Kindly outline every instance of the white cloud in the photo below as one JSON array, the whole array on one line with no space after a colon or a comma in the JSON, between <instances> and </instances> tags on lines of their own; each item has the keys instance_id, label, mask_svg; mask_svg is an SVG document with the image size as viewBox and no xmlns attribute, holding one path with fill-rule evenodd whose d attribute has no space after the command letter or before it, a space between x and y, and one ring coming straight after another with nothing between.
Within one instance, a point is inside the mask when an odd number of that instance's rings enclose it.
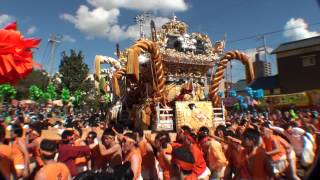
<instances>
[{"instance_id":1,"label":"white cloud","mask_svg":"<svg viewBox=\"0 0 320 180\"><path fill-rule=\"evenodd\" d=\"M308 28L308 24L303 20L305 19L300 18L294 19L296 18L291 18L286 24L284 28L285 30L283 34L284 36L290 40L297 40L309 38L320 35L320 33L315 31L310 31Z\"/></svg>"},{"instance_id":2,"label":"white cloud","mask_svg":"<svg viewBox=\"0 0 320 180\"><path fill-rule=\"evenodd\" d=\"M72 43L76 42L76 39L75 39L69 35L62 35L62 37L61 41L66 42Z\"/></svg>"},{"instance_id":3,"label":"white cloud","mask_svg":"<svg viewBox=\"0 0 320 180\"><path fill-rule=\"evenodd\" d=\"M86 5L81 5L77 11L75 15L68 14L64 14L60 15L60 18L74 24L75 28L86 34L86 38L90 39L97 38L106 38L110 40L115 42L130 38L131 39L137 39L139 36L139 25L125 26L121 26L118 24L118 20L120 13L120 9L111 9L107 10L101 7L96 8L91 11ZM170 19L161 17L155 17L154 20L157 27L159 27ZM150 29L149 25L150 23L150 19L148 19L144 28L147 35L150 34Z\"/></svg>"},{"instance_id":4,"label":"white cloud","mask_svg":"<svg viewBox=\"0 0 320 180\"><path fill-rule=\"evenodd\" d=\"M37 30L38 29L34 26L32 26L27 29L27 34L31 35L35 33Z\"/></svg>"},{"instance_id":5,"label":"white cloud","mask_svg":"<svg viewBox=\"0 0 320 180\"><path fill-rule=\"evenodd\" d=\"M108 36L113 25L117 24L118 18L120 11L117 9L106 10L102 8L97 8L91 11L90 11L88 7L84 5L81 5L77 11L75 16L68 14L63 14L59 17L74 24L75 28L79 29L80 31L85 33L87 36L87 38L102 37L108 37Z\"/></svg>"},{"instance_id":6,"label":"white cloud","mask_svg":"<svg viewBox=\"0 0 320 180\"><path fill-rule=\"evenodd\" d=\"M125 39L129 39L136 40L140 38L140 29L139 25L135 24L127 27L120 27L119 25L115 25L111 28L110 32L109 36L110 35L109 39L113 41L120 41ZM152 19L155 23L156 28L158 29L165 23L169 21L169 19L164 17L156 17L152 18L148 18L145 23L145 25L143 28L144 31L146 36L149 37L150 37L151 34L150 23Z\"/></svg>"},{"instance_id":7,"label":"white cloud","mask_svg":"<svg viewBox=\"0 0 320 180\"><path fill-rule=\"evenodd\" d=\"M164 11L162 12L184 11L188 9L188 6L185 0L87 0L88 3L95 7L102 7L108 10L115 8L123 8L136 10L143 11Z\"/></svg>"},{"instance_id":8,"label":"white cloud","mask_svg":"<svg viewBox=\"0 0 320 180\"><path fill-rule=\"evenodd\" d=\"M85 5L80 5L80 6L74 15L66 13L61 15L60 14L60 18L73 24L74 24L75 28L79 30L86 35L86 39L101 38L106 38L112 41L119 41L127 39L139 39L139 29L140 29L138 25L130 25L132 26L122 25L118 24L118 19L120 15L120 9L128 9L140 11L159 11L165 13L179 11L185 11L188 9L188 5L185 1L187 0L87 0L87 2L94 8L92 9ZM157 27L159 27L163 24L168 21L168 18L160 17L153 18L155 22ZM150 18L146 23L144 29L147 36L151 35L150 34Z\"/></svg>"},{"instance_id":9,"label":"white cloud","mask_svg":"<svg viewBox=\"0 0 320 180\"><path fill-rule=\"evenodd\" d=\"M147 19L145 24L144 29L143 27L145 33L147 37L150 37L151 33L150 24L151 20L153 20L157 29L161 28L162 25L169 21L169 19L164 17L156 17L148 19ZM140 35L140 29L138 25L136 24L131 26L130 26L126 29L125 34L126 38L129 38L135 40L139 39Z\"/></svg>"},{"instance_id":10,"label":"white cloud","mask_svg":"<svg viewBox=\"0 0 320 180\"><path fill-rule=\"evenodd\" d=\"M12 21L13 21L13 17L7 14L0 14L0 27L2 27L6 25Z\"/></svg>"}]
</instances>

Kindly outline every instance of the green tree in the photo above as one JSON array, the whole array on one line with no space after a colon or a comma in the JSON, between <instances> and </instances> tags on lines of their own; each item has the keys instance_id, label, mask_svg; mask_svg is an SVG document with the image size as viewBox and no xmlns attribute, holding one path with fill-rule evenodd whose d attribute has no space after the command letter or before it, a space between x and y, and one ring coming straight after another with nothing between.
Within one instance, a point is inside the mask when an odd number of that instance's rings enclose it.
<instances>
[{"instance_id":1,"label":"green tree","mask_svg":"<svg viewBox=\"0 0 320 180\"><path fill-rule=\"evenodd\" d=\"M73 98L74 98L72 104L73 102L73 106L77 108L77 106L78 108L81 102L83 93L79 90L77 90L74 95Z\"/></svg>"},{"instance_id":2,"label":"green tree","mask_svg":"<svg viewBox=\"0 0 320 180\"><path fill-rule=\"evenodd\" d=\"M29 97L29 89L31 85L34 85L40 88L41 89L46 89L49 83L49 78L46 72L42 70L33 70L27 77L21 80L15 85L17 92L17 99L25 99Z\"/></svg>"},{"instance_id":3,"label":"green tree","mask_svg":"<svg viewBox=\"0 0 320 180\"><path fill-rule=\"evenodd\" d=\"M61 55L62 59L61 58L61 63L59 67L59 77L61 80L61 84L59 88L61 95L66 93L61 93L62 89L69 89L69 95L75 95L77 102L73 102L75 108L85 110L88 108L95 108L96 104L94 101L98 102L95 97L96 91L95 93L95 89L94 82L88 78L88 74L89 70L88 65L84 63L84 56L81 51L77 52L74 50L70 50L70 54L68 54L64 51ZM80 93L81 91L81 99L80 97Z\"/></svg>"},{"instance_id":4,"label":"green tree","mask_svg":"<svg viewBox=\"0 0 320 180\"><path fill-rule=\"evenodd\" d=\"M4 84L0 85L0 95L1 101L5 101L7 102L11 99L15 98L15 97L17 93L14 87L8 84Z\"/></svg>"},{"instance_id":5,"label":"green tree","mask_svg":"<svg viewBox=\"0 0 320 180\"><path fill-rule=\"evenodd\" d=\"M57 97L56 87L52 84L54 83L50 83L47 88L46 95L48 98L48 99L53 100Z\"/></svg>"},{"instance_id":6,"label":"green tree","mask_svg":"<svg viewBox=\"0 0 320 180\"><path fill-rule=\"evenodd\" d=\"M65 88L64 87L61 93L61 97L64 104L67 104L69 102L70 98L70 93L69 89Z\"/></svg>"},{"instance_id":7,"label":"green tree","mask_svg":"<svg viewBox=\"0 0 320 180\"><path fill-rule=\"evenodd\" d=\"M70 50L70 54L69 55L65 52L66 51L62 52L62 56L61 63L59 67L59 72L61 75L61 84L62 88L67 88L69 89L71 94L73 94L78 90L82 91L83 92L88 92L93 88L92 84L88 78L87 79L89 70L88 65L83 62L84 56L81 51L77 53L75 50Z\"/></svg>"},{"instance_id":8,"label":"green tree","mask_svg":"<svg viewBox=\"0 0 320 180\"><path fill-rule=\"evenodd\" d=\"M42 101L43 99L44 92L37 86L35 85L31 85L29 89L29 93L30 99L31 99L38 102Z\"/></svg>"},{"instance_id":9,"label":"green tree","mask_svg":"<svg viewBox=\"0 0 320 180\"><path fill-rule=\"evenodd\" d=\"M43 92L41 99L43 103L47 103L49 100L52 100L50 93L46 92Z\"/></svg>"}]
</instances>

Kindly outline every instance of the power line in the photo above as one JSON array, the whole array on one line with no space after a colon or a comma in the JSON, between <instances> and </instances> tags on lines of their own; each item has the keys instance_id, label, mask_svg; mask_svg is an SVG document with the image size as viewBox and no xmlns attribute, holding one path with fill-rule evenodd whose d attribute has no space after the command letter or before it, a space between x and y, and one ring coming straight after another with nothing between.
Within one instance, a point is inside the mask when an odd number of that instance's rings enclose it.
<instances>
[{"instance_id":1,"label":"power line","mask_svg":"<svg viewBox=\"0 0 320 180\"><path fill-rule=\"evenodd\" d=\"M282 32L286 31L291 30L302 28L304 27L302 26L296 26L296 27L285 29L277 30L263 33L249 36L243 38L232 40L231 39L228 43L230 44L245 40L252 39L256 38L260 36L269 35ZM316 22L316 23L309 24L308 26L312 26L319 25L320 23L320 22Z\"/></svg>"},{"instance_id":2,"label":"power line","mask_svg":"<svg viewBox=\"0 0 320 180\"><path fill-rule=\"evenodd\" d=\"M256 49L256 47L247 47L245 48L237 48L238 51L244 51L249 50ZM278 45L284 42L280 42L280 41L276 43L270 43L272 44L268 43L267 47L270 47ZM270 54L269 52L268 54Z\"/></svg>"}]
</instances>

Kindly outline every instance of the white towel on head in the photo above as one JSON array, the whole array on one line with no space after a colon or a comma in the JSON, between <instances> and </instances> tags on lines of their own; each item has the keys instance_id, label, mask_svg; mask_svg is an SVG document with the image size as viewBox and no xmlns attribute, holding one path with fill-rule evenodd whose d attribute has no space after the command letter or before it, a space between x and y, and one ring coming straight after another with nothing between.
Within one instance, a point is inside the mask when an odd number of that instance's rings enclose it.
<instances>
[{"instance_id":1,"label":"white towel on head","mask_svg":"<svg viewBox=\"0 0 320 180\"><path fill-rule=\"evenodd\" d=\"M57 134L59 134L61 136L64 131L64 129L58 129Z\"/></svg>"},{"instance_id":2,"label":"white towel on head","mask_svg":"<svg viewBox=\"0 0 320 180\"><path fill-rule=\"evenodd\" d=\"M207 176L208 178L211 174L211 172L209 168L207 166L205 170L205 171L196 178L201 179L207 179Z\"/></svg>"},{"instance_id":3,"label":"white towel on head","mask_svg":"<svg viewBox=\"0 0 320 180\"><path fill-rule=\"evenodd\" d=\"M6 129L9 131L13 130L12 129L12 125L9 125L9 127L8 125Z\"/></svg>"},{"instance_id":4,"label":"white towel on head","mask_svg":"<svg viewBox=\"0 0 320 180\"><path fill-rule=\"evenodd\" d=\"M295 135L301 135L305 134L305 130L304 130L301 128L297 127L293 127L292 129L292 133Z\"/></svg>"}]
</instances>

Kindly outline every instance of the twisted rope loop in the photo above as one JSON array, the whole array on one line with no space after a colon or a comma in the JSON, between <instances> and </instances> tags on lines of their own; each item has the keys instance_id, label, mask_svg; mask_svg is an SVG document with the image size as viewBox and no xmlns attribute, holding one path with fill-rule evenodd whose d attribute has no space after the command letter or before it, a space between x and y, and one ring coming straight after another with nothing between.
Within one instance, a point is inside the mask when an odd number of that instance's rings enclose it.
<instances>
[{"instance_id":1,"label":"twisted rope loop","mask_svg":"<svg viewBox=\"0 0 320 180\"><path fill-rule=\"evenodd\" d=\"M245 71L247 83L250 84L254 79L254 72L252 63L248 56L241 52L237 51L230 51L224 54L224 55L219 62L218 66L215 73L213 75L212 81L209 90L209 96L211 99L214 107L220 107L221 105L221 100L218 94L219 90L219 87L224 76L224 73L228 63L232 60L234 59L238 60L243 64L245 65Z\"/></svg>"}]
</instances>

